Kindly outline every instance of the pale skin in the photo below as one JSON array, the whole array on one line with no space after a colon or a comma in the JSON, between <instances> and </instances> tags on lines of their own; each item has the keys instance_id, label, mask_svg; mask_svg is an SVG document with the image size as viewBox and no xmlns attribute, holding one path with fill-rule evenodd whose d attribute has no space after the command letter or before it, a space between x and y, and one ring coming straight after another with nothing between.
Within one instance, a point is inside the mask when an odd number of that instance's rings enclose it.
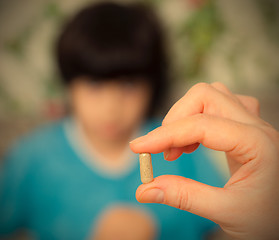
<instances>
[{"instance_id":1,"label":"pale skin","mask_svg":"<svg viewBox=\"0 0 279 240\"><path fill-rule=\"evenodd\" d=\"M146 213L139 209L128 207L122 206L124 207L115 207L106 211L98 220L94 229L92 238L90 239L97 240L154 240L156 235L156 227L154 222L152 218Z\"/></svg>"},{"instance_id":2,"label":"pale skin","mask_svg":"<svg viewBox=\"0 0 279 240\"><path fill-rule=\"evenodd\" d=\"M201 144L208 148L226 153L231 175L230 179L222 189L210 186L179 176L166 175L155 178L153 182L139 186L136 193L137 201L144 203L161 203L185 210L209 219L219 224L229 239L279 239L279 133L269 124L259 117L259 103L254 97L236 95L232 93L221 83L208 84L200 83L191 88L170 110L163 121L162 126L143 136L134 140L130 144L131 149L136 153L146 152L155 153L164 152L165 158L170 161L177 159L181 154L193 152Z\"/></svg>"}]
</instances>

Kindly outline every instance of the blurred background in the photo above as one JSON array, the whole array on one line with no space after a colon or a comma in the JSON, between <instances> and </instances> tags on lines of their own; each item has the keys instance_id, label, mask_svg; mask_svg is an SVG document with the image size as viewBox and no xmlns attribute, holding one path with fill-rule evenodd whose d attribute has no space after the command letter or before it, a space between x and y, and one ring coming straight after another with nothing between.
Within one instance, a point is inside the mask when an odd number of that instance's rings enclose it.
<instances>
[{"instance_id":1,"label":"blurred background","mask_svg":"<svg viewBox=\"0 0 279 240\"><path fill-rule=\"evenodd\" d=\"M232 91L257 97L261 101L262 117L279 129L279 13L279 1L275 0L178 0L150 0L145 2L153 6L162 20L166 30L171 62L172 92L168 100L170 106L188 90L194 83L202 81L207 82L219 81L227 85ZM64 116L66 112L65 101L66 95L62 90L54 60L54 54L53 47L60 28L64 21L92 0L77 0L73 1L61 0L0 0L0 7L0 157L5 152L10 144L17 138L40 124L58 119ZM117 2L131 2L135 0L123 0Z\"/></svg>"}]
</instances>

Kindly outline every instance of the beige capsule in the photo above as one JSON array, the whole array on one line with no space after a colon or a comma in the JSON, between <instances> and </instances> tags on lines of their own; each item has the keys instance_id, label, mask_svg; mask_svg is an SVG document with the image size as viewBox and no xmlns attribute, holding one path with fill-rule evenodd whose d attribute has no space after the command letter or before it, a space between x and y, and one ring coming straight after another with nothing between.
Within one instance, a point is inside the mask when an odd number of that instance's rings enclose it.
<instances>
[{"instance_id":1,"label":"beige capsule","mask_svg":"<svg viewBox=\"0 0 279 240\"><path fill-rule=\"evenodd\" d=\"M141 180L143 184L148 183L153 181L153 172L152 163L151 154L149 153L140 153L139 156L140 166Z\"/></svg>"}]
</instances>

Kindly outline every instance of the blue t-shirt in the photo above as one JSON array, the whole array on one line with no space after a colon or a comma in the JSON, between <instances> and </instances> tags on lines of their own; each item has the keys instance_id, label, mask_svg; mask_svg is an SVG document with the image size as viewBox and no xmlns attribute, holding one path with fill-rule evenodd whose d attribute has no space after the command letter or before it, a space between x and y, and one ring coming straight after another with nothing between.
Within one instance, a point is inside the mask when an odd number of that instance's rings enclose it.
<instances>
[{"instance_id":1,"label":"blue t-shirt","mask_svg":"<svg viewBox=\"0 0 279 240\"><path fill-rule=\"evenodd\" d=\"M189 239L193 240L201 239L216 226L213 222L190 213L164 205L156 204L141 204L136 201L135 196L136 188L141 184L137 154L132 154L130 167L120 174L111 175L92 165L86 160L86 156L76 140L72 130L71 120L67 119L62 121L48 125L23 138L9 151L1 165L0 180L0 237L5 236L20 228L27 229L31 232L35 239L71 240L80 239L88 239L94 233L94 226L100 216L107 209L118 204L123 206L128 205L142 209L150 214L157 226L159 240L169 239ZM162 154L152 155L154 176L168 174L184 176L214 186L223 187L224 181L205 153L205 149L201 148L194 153L182 155L178 160L171 162L163 160ZM145 134L159 125L153 122L149 122L141 129L141 134Z\"/></svg>"}]
</instances>

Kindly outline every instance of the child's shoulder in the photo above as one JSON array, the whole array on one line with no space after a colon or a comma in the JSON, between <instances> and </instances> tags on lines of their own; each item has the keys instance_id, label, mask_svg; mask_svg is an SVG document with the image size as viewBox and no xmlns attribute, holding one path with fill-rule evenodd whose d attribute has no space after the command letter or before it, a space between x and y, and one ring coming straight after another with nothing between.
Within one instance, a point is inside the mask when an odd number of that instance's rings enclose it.
<instances>
[{"instance_id":1,"label":"child's shoulder","mask_svg":"<svg viewBox=\"0 0 279 240\"><path fill-rule=\"evenodd\" d=\"M65 121L56 121L58 122L48 123L35 129L31 132L22 136L14 142L8 150L6 154L7 156L14 155L24 156L27 155L33 155L39 152L43 153L44 152L50 150L53 146L57 146L58 143L61 142L61 138L63 135L63 122Z\"/></svg>"}]
</instances>

